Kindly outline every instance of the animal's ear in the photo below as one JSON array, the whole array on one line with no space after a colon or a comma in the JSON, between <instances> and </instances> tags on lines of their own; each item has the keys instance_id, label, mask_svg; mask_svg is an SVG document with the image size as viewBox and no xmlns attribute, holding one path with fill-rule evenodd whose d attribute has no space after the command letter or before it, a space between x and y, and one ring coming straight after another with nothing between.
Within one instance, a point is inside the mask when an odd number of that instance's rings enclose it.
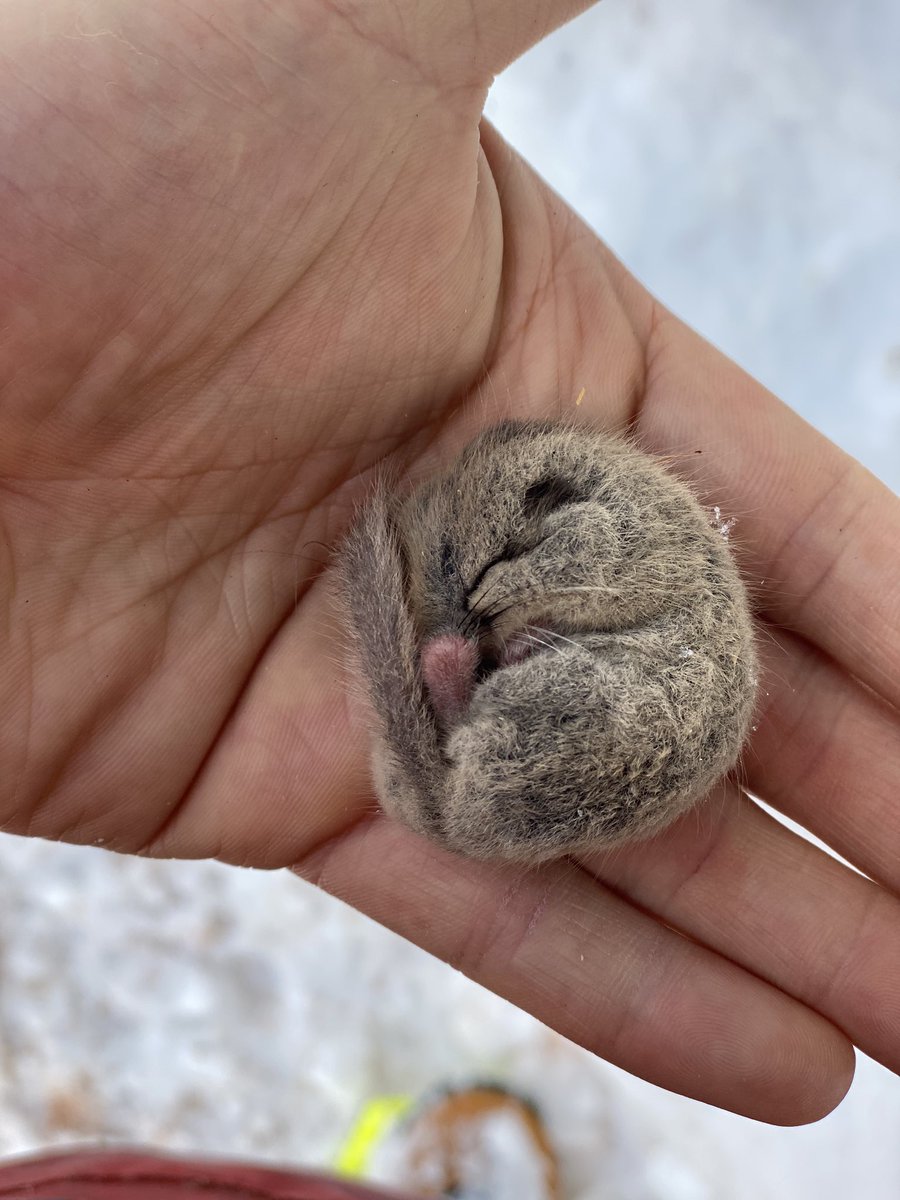
<instances>
[{"instance_id":1,"label":"animal's ear","mask_svg":"<svg viewBox=\"0 0 900 1200\"><path fill-rule=\"evenodd\" d=\"M523 508L527 518L542 519L554 511L567 505L580 502L586 499L585 492L572 481L557 473L547 473L527 486L523 500Z\"/></svg>"}]
</instances>

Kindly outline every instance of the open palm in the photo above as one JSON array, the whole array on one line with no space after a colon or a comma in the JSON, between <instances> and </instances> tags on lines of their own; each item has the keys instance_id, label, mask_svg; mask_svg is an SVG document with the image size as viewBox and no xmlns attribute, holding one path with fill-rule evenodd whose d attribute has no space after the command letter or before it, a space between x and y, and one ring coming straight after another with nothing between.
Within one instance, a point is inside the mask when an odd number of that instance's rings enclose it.
<instances>
[{"instance_id":1,"label":"open palm","mask_svg":"<svg viewBox=\"0 0 900 1200\"><path fill-rule=\"evenodd\" d=\"M900 777L900 518L892 495L661 308L479 118L490 76L580 5L574 0L466 0L385 5L344 0L53 0L37 6L22 0L0 10L0 582L3 600L0 747L0 819L7 830L159 855L210 856L257 866L293 866L608 1058L664 1086L770 1121L799 1122L820 1116L840 1100L852 1074L852 1042L895 1069L900 1062ZM763 704L743 768L746 786L817 834L870 878L864 878L783 827L731 784L700 812L644 846L528 872L463 862L423 842L374 812L363 737L338 664L341 645L328 583L327 555L376 469L427 474L478 428L504 415L562 417L634 431L740 520L739 549L765 625Z\"/></svg>"}]
</instances>

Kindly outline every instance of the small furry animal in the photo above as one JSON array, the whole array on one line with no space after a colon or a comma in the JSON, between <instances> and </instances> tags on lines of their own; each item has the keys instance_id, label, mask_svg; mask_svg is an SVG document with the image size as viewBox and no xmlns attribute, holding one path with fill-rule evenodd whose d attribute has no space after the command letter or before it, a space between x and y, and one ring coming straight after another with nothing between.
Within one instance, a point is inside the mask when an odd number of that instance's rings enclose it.
<instances>
[{"instance_id":1,"label":"small furry animal","mask_svg":"<svg viewBox=\"0 0 900 1200\"><path fill-rule=\"evenodd\" d=\"M688 488L655 460L618 436L545 424L506 422L479 435L446 473L403 498L381 486L361 512L340 553L339 569L360 671L375 718L373 763L376 791L385 810L453 851L478 858L532 863L589 848L602 848L653 834L696 801L735 763L750 721L758 673L747 596L725 539Z\"/></svg>"}]
</instances>

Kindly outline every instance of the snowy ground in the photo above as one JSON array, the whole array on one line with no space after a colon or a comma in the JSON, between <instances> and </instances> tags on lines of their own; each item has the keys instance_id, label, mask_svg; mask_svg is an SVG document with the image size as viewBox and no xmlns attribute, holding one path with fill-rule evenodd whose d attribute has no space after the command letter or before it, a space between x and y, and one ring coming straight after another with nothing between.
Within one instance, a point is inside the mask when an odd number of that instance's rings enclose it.
<instances>
[{"instance_id":1,"label":"snowy ground","mask_svg":"<svg viewBox=\"0 0 900 1200\"><path fill-rule=\"evenodd\" d=\"M900 1196L900 1081L863 1060L851 1096L833 1116L806 1130L773 1130L667 1095L592 1058L434 960L292 877L234 870L215 864L151 863L8 837L0 842L0 1153L82 1138L149 1142L176 1148L327 1164L361 1101L377 1091L423 1091L439 1079L494 1076L521 1087L541 1101L566 1164L569 1200L746 1200ZM892 0L870 0L864 7L823 0L610 0L555 37L497 81L488 113L659 296L895 487L900 483L900 10Z\"/></svg>"}]
</instances>

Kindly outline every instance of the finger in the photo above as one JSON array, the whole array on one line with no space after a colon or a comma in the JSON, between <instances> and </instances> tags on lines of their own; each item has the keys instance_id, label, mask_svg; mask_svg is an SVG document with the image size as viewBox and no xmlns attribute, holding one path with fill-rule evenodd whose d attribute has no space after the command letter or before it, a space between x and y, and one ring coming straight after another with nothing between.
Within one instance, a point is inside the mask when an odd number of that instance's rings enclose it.
<instances>
[{"instance_id":1,"label":"finger","mask_svg":"<svg viewBox=\"0 0 900 1200\"><path fill-rule=\"evenodd\" d=\"M645 346L653 320L654 302L579 217L561 201L487 120L481 122L481 142L503 213L504 274L501 319L483 390L490 418L574 421L622 431L633 421L645 388ZM470 435L485 424L485 405L469 404Z\"/></svg>"},{"instance_id":2,"label":"finger","mask_svg":"<svg viewBox=\"0 0 900 1200\"><path fill-rule=\"evenodd\" d=\"M716 502L739 517L738 538L742 561L767 618L800 633L895 705L900 704L900 501L864 469L673 317L657 323L647 357L651 365L638 429L651 449L685 451L681 465Z\"/></svg>"},{"instance_id":3,"label":"finger","mask_svg":"<svg viewBox=\"0 0 900 1200\"><path fill-rule=\"evenodd\" d=\"M833 662L793 635L772 630L760 641L763 663L760 705L753 735L743 755L742 772L749 789L812 832L869 876L900 893L900 717L896 711L850 677Z\"/></svg>"},{"instance_id":4,"label":"finger","mask_svg":"<svg viewBox=\"0 0 900 1200\"><path fill-rule=\"evenodd\" d=\"M667 1088L769 1122L791 1124L812 1120L831 1110L844 1093L852 1073L852 1052L842 1035L826 1020L733 964L683 938L616 897L571 863L561 862L533 872L465 862L434 847L384 818L377 818L322 847L297 868L301 874L447 961L581 1044L631 1072Z\"/></svg>"},{"instance_id":5,"label":"finger","mask_svg":"<svg viewBox=\"0 0 900 1200\"><path fill-rule=\"evenodd\" d=\"M724 788L721 799L684 818L658 838L611 853L584 856L583 862L604 882L682 932L729 958L812 1007L839 1026L861 1049L895 1071L900 1070L900 901L786 828L733 788Z\"/></svg>"}]
</instances>

